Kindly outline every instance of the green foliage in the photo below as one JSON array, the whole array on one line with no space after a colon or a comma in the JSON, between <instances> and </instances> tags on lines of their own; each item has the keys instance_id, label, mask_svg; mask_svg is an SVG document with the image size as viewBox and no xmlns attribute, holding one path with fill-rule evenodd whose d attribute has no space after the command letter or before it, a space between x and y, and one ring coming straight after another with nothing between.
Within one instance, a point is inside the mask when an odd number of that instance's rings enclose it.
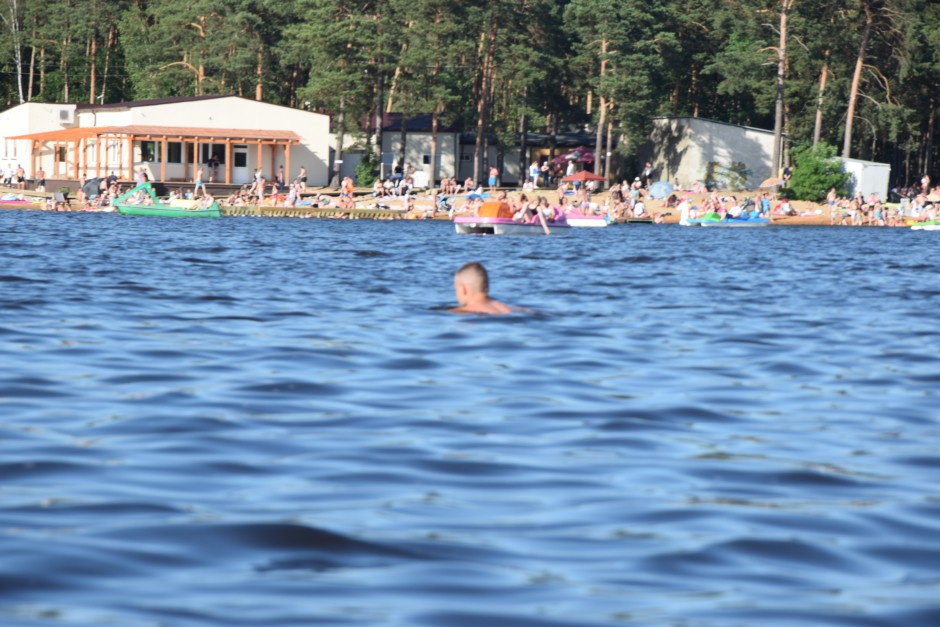
<instances>
[{"instance_id":1,"label":"green foliage","mask_svg":"<svg viewBox=\"0 0 940 627\"><path fill-rule=\"evenodd\" d=\"M364 155L357 165L355 170L356 184L361 187L368 187L372 186L379 175L379 163L376 157L372 151L365 151Z\"/></svg>"},{"instance_id":2,"label":"green foliage","mask_svg":"<svg viewBox=\"0 0 940 627\"><path fill-rule=\"evenodd\" d=\"M792 149L793 167L792 176L789 182L789 195L795 199L822 202L826 197L831 188L835 188L838 194L845 195L849 176L844 170L841 160L837 157L835 147L825 143L821 143L815 147L805 145Z\"/></svg>"},{"instance_id":3,"label":"green foliage","mask_svg":"<svg viewBox=\"0 0 940 627\"><path fill-rule=\"evenodd\" d=\"M0 3L0 102L7 106L18 103L19 80L25 97L34 101L102 102L226 92L331 113L336 132L354 132L379 108L412 115L436 112L441 121L472 131L507 153L517 147L517 134L593 130L601 97L609 104L616 136L626 139L617 150L626 160L649 133L651 115L691 115L761 128L773 127L779 2L766 0L463 0L43 0ZM940 3L923 0L842 0L832 3L794 2L789 13L785 91L788 142L810 142L819 112L821 141L841 145L852 78L867 7L875 12L873 33L866 49L852 137L852 154L862 158L899 164L894 173L908 182L930 168L940 151L937 87L940 82Z\"/></svg>"},{"instance_id":4,"label":"green foliage","mask_svg":"<svg viewBox=\"0 0 940 627\"><path fill-rule=\"evenodd\" d=\"M734 162L728 165L713 161L707 163L705 168L704 183L709 190L722 189L720 190L742 191L747 189L747 182L752 173L743 162Z\"/></svg>"}]
</instances>

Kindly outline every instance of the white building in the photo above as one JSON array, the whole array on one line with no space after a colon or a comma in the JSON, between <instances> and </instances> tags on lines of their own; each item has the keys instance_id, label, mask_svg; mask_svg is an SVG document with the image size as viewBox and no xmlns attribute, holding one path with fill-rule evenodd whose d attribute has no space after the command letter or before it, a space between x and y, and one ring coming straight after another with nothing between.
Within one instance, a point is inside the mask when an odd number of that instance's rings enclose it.
<instances>
[{"instance_id":1,"label":"white building","mask_svg":"<svg viewBox=\"0 0 940 627\"><path fill-rule=\"evenodd\" d=\"M653 117L653 129L649 142L640 152L641 161L649 161L655 169L655 179L678 183L681 188L689 188L699 180L711 188L730 189L755 189L765 179L775 174L772 166L773 144L773 131L724 123L696 117Z\"/></svg>"},{"instance_id":2,"label":"white building","mask_svg":"<svg viewBox=\"0 0 940 627\"><path fill-rule=\"evenodd\" d=\"M860 192L866 197L873 193L882 200L887 200L888 196L891 168L890 164L853 159L842 158L843 168L850 176L848 194L853 195Z\"/></svg>"},{"instance_id":3,"label":"white building","mask_svg":"<svg viewBox=\"0 0 940 627\"><path fill-rule=\"evenodd\" d=\"M201 96L106 104L57 104L25 103L0 113L0 165L12 161L22 164L31 179L41 167L48 179L74 179L107 175L112 171L123 179L132 180L142 168L152 180L189 182L193 179L197 168L203 167L207 182L213 174L215 182L238 184L250 182L255 168L261 168L268 180L272 180L278 168L283 167L289 180L297 177L301 165L307 169L308 185L326 185L328 181L329 141L329 116L233 96ZM206 166L213 157L219 164L213 173Z\"/></svg>"}]
</instances>

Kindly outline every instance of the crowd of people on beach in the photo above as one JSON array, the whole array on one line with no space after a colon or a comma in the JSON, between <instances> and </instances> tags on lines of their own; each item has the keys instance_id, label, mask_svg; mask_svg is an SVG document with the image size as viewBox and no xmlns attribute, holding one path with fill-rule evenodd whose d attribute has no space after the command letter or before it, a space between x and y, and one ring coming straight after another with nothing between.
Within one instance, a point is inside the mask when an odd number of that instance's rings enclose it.
<instances>
[{"instance_id":1,"label":"crowd of people on beach","mask_svg":"<svg viewBox=\"0 0 940 627\"><path fill-rule=\"evenodd\" d=\"M375 179L367 209L399 210L405 218L433 218L442 213L448 216L476 214L487 199L508 203L515 220L530 221L540 214L549 222L563 215L602 216L610 220L647 220L660 223L675 215L683 200L693 197L698 204L688 204L691 217L712 214L733 218L756 211L763 217L776 218L828 214L830 225L865 226L906 226L913 223L940 219L940 186L932 186L928 175L906 187L891 189L892 204L874 194L839 195L831 189L823 206L807 211L807 203L800 203L802 214L776 188L759 190L747 197L708 191L700 181L688 189L676 189L663 198L649 194L654 171L648 162L634 178L615 182L606 190L599 190L595 182L564 181L577 169L571 160L564 171L554 160L533 161L525 177L515 189L496 188L501 172L494 166L484 170L488 180L479 183L469 176L462 183L455 177L444 177L434 188L417 190L415 186L416 168L400 161L388 177ZM219 205L235 207L267 206L334 209L346 212L361 208L365 196L349 176L342 178L339 191L308 189L306 168L301 166L295 177L289 181L282 165L269 178L259 166L250 181L219 200ZM42 208L60 211L114 211L114 202L128 187L113 172L98 180L97 189L90 191L83 176L73 198L46 198ZM192 192L177 187L163 203L182 199L203 200L210 195L206 189L205 172L208 167L211 182L218 179L218 164L208 163L195 169ZM0 168L0 185L24 191L30 182L22 166L11 162ZM45 192L46 176L41 169L36 171L31 184L37 192ZM148 193L129 198L127 203L144 205L154 202ZM143 168L134 174L137 184L150 180ZM549 192L554 191L555 199L551 201Z\"/></svg>"}]
</instances>

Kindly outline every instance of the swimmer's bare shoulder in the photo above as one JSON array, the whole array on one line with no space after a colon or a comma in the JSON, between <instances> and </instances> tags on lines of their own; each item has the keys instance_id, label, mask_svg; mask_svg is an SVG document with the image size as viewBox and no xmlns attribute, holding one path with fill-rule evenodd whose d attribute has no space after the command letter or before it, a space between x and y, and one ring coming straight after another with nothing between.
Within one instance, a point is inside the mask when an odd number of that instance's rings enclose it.
<instances>
[{"instance_id":1,"label":"swimmer's bare shoulder","mask_svg":"<svg viewBox=\"0 0 940 627\"><path fill-rule=\"evenodd\" d=\"M516 313L532 313L527 309L508 305L495 300L491 300L485 303L476 304L463 307L458 307L451 309L451 313L468 314L477 314L500 315Z\"/></svg>"}]
</instances>

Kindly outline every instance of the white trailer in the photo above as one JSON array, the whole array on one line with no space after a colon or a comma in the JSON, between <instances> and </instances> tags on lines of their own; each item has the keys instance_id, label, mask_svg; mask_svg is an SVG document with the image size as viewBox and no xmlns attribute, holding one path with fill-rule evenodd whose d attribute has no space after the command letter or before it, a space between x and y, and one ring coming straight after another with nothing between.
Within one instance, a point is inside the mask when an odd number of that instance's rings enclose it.
<instances>
[{"instance_id":1,"label":"white trailer","mask_svg":"<svg viewBox=\"0 0 940 627\"><path fill-rule=\"evenodd\" d=\"M887 201L888 197L891 168L890 164L867 161L856 159L842 159L844 170L851 175L848 186L849 193L853 195L857 192L861 192L866 198L871 192L883 201Z\"/></svg>"}]
</instances>

